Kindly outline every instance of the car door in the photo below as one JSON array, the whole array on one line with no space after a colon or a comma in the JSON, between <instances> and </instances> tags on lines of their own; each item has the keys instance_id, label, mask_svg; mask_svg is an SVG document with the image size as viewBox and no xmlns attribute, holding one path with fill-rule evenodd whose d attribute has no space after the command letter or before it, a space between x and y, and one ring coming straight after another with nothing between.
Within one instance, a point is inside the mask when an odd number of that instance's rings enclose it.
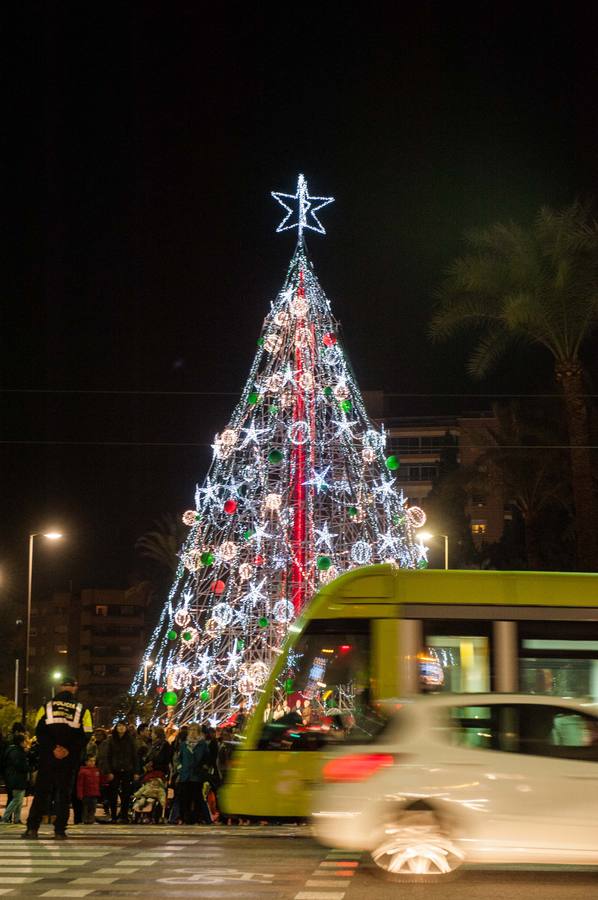
<instances>
[{"instance_id":1,"label":"car door","mask_svg":"<svg viewBox=\"0 0 598 900\"><path fill-rule=\"evenodd\" d=\"M458 724L456 739L459 748L448 754L446 760L453 784L447 786L458 804L471 850L477 858L556 862L584 862L598 860L598 724L595 718L550 704L491 703L479 708L454 707L452 711L453 722Z\"/></svg>"},{"instance_id":2,"label":"car door","mask_svg":"<svg viewBox=\"0 0 598 900\"><path fill-rule=\"evenodd\" d=\"M554 862L574 861L575 854L580 854L579 861L584 861L587 854L598 856L598 719L577 710L550 704L521 703L507 708L510 712L516 731L514 738L516 744L514 756L519 761L524 778L518 792L520 800L514 812L514 825L529 843L552 852Z\"/></svg>"}]
</instances>

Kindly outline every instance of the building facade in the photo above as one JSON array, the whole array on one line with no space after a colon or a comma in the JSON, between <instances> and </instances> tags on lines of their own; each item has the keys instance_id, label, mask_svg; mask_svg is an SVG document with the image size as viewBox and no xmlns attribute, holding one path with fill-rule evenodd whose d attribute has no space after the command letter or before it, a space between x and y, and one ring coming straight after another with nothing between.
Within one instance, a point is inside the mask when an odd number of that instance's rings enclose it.
<instances>
[{"instance_id":1,"label":"building facade","mask_svg":"<svg viewBox=\"0 0 598 900\"><path fill-rule=\"evenodd\" d=\"M411 503L426 509L426 500L439 476L443 453L448 449L454 450L458 465L472 466L479 458L485 447L483 432L496 426L496 418L491 414L481 414L453 417L423 417L391 419L385 422L387 433L387 448L400 458L401 464L397 473L398 479ZM500 487L489 482L487 489L468 492L464 513L469 518L473 541L479 549L485 544L499 541L503 532L505 517L505 498Z\"/></svg>"},{"instance_id":2,"label":"building facade","mask_svg":"<svg viewBox=\"0 0 598 900\"><path fill-rule=\"evenodd\" d=\"M30 659L31 702L36 703L51 695L62 674L68 671L79 679L79 698L91 708L110 708L118 696L127 692L144 650L146 639L145 629L151 586L146 582L126 590L104 589L84 589L79 592L58 592L32 605L32 617Z\"/></svg>"},{"instance_id":3,"label":"building facade","mask_svg":"<svg viewBox=\"0 0 598 900\"><path fill-rule=\"evenodd\" d=\"M454 452L458 466L474 466L486 446L485 433L497 427L496 417L490 412L485 412L448 416L388 417L387 398L382 391L364 392L364 399L370 415L374 420L384 424L387 434L387 451L399 456L400 462L397 478L411 504L426 508L426 500L439 476L443 453L449 448ZM510 518L510 510L504 507L508 500L495 480L488 480L486 489L468 492L464 512L470 522L472 538L477 549L500 540L506 519Z\"/></svg>"}]
</instances>

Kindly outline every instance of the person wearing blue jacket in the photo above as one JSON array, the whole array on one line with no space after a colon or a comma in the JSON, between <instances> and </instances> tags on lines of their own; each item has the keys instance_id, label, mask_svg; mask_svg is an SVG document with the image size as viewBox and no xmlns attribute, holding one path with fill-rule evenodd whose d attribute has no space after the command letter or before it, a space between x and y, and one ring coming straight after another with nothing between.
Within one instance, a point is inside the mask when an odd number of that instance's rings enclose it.
<instances>
[{"instance_id":1,"label":"person wearing blue jacket","mask_svg":"<svg viewBox=\"0 0 598 900\"><path fill-rule=\"evenodd\" d=\"M179 745L180 761L179 783L181 810L182 817L184 824L195 824L199 821L204 824L212 824L209 809L203 794L203 786L207 778L207 768L208 746L197 724L191 724L188 729L187 739Z\"/></svg>"}]
</instances>

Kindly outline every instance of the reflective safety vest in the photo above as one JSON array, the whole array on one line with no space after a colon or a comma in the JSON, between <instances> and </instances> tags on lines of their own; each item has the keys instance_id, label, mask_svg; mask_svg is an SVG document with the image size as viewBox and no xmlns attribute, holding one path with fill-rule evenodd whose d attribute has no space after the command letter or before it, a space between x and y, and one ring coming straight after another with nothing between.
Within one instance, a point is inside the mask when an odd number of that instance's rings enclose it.
<instances>
[{"instance_id":1,"label":"reflective safety vest","mask_svg":"<svg viewBox=\"0 0 598 900\"><path fill-rule=\"evenodd\" d=\"M45 707L40 707L36 719L36 725L45 713L46 725L65 725L74 729L79 729L82 724L84 733L92 733L93 729L93 725L90 710L84 709L81 703L55 699L47 703Z\"/></svg>"}]
</instances>

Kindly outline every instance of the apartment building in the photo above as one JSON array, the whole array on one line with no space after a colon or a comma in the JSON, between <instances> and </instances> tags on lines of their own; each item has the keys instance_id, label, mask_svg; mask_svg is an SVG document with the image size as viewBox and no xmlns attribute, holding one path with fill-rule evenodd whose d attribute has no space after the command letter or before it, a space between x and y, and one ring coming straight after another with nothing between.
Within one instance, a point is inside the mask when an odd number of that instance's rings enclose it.
<instances>
[{"instance_id":1,"label":"apartment building","mask_svg":"<svg viewBox=\"0 0 598 900\"><path fill-rule=\"evenodd\" d=\"M491 412L485 412L448 416L388 417L387 399L382 391L365 392L364 399L370 415L377 422L383 422L387 433L387 451L398 456L401 463L397 478L411 504L426 508L426 499L438 477L443 454L449 447L454 449L458 463L465 466L473 465L482 453L485 444L482 432L497 426L497 420ZM469 517L473 541L478 547L501 540L505 519L510 517L510 511L505 512L505 497L499 487L489 484L487 490L469 494L464 513Z\"/></svg>"},{"instance_id":2,"label":"apartment building","mask_svg":"<svg viewBox=\"0 0 598 900\"><path fill-rule=\"evenodd\" d=\"M79 698L90 707L110 707L117 696L127 691L145 647L146 638L145 627L147 610L152 587L146 582L125 590L107 589L84 589L79 592L58 592L32 605L32 619L30 661L30 674L32 699L35 703L52 694L53 687L63 672L71 672L79 678Z\"/></svg>"}]
</instances>

